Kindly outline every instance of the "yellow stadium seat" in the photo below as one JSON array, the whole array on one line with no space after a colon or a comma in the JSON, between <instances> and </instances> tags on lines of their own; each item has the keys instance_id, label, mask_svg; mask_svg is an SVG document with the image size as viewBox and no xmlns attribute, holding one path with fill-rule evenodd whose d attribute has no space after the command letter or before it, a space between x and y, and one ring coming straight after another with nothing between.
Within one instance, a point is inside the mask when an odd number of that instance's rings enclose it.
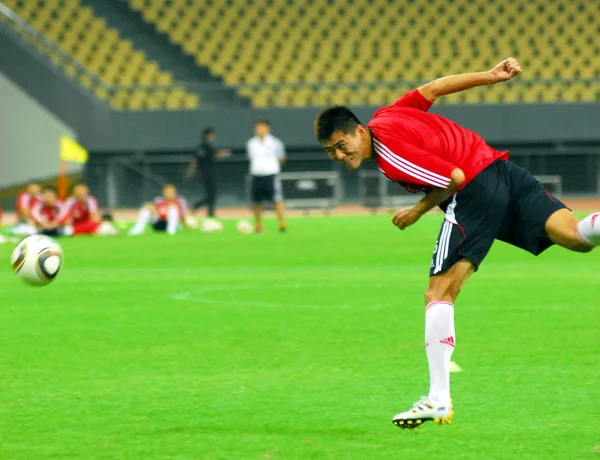
<instances>
[{"instance_id":1,"label":"yellow stadium seat","mask_svg":"<svg viewBox=\"0 0 600 460\"><path fill-rule=\"evenodd\" d=\"M455 0L449 4L443 0L413 1L371 0L365 3L340 0L284 1L275 3L264 0L219 2L215 0L128 0L130 7L140 12L145 20L168 35L169 40L233 88L242 84L266 83L264 88L250 92L252 102L258 105L304 105L342 99L358 104L387 104L392 94L391 85L407 86L406 82L426 81L449 73L488 69L505 56L516 54L525 68L518 84L479 89L447 98L442 103L479 103L593 100L598 94L591 85L581 88L576 79L595 79L600 73L600 51L596 45L598 2L532 1L487 2L483 0ZM157 68L147 66L149 60L79 1L48 2L6 0L6 4L16 10L67 52L96 71L103 69L102 78L109 83L133 80L159 82L173 77ZM282 89L269 83L324 83L373 84L372 89L327 88ZM188 98L166 95L165 106L176 107L178 101L197 101L197 95ZM133 107L154 106L155 100L137 97ZM331 20L340 16L348 27L332 27ZM548 85L536 83L539 79L567 79ZM499 26L519 33L498 33ZM248 93L247 89L239 89L240 94Z\"/></svg>"}]
</instances>

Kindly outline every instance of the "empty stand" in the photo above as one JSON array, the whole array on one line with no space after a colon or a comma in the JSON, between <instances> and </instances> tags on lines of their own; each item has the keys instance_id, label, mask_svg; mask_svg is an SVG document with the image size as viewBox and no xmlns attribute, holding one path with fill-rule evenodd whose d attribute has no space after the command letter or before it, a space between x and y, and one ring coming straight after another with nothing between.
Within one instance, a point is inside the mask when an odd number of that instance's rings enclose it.
<instances>
[{"instance_id":1,"label":"empty stand","mask_svg":"<svg viewBox=\"0 0 600 460\"><path fill-rule=\"evenodd\" d=\"M255 106L295 106L318 105L335 101L356 104L385 104L409 87L406 82L413 84L450 73L489 68L502 58L513 54L520 58L524 71L515 84L478 89L449 97L445 103L500 103L574 101L600 100L600 2L517 0L171 0L129 0L131 7L137 10L160 31L164 32L200 65L205 66L231 86L270 84L299 85L296 90L291 86L254 87L240 88L238 92L250 98ZM323 82L332 85L319 87L309 85Z\"/></svg>"},{"instance_id":2,"label":"empty stand","mask_svg":"<svg viewBox=\"0 0 600 460\"><path fill-rule=\"evenodd\" d=\"M80 5L79 0L3 0L5 4L57 46L105 84L100 86L88 74L77 72L74 65L66 64L63 69L70 75L77 78L84 87L92 90L101 99L108 100L113 107L120 109L138 110L149 109L196 109L199 103L197 95L186 92L184 88L176 86L170 73L160 69L157 64L146 59L143 52L135 50L130 41L121 38L117 30L109 28L103 18L96 17L92 9ZM40 46L42 52L48 55L55 63L59 62L57 56L49 47ZM164 85L166 89L160 89L160 85Z\"/></svg>"}]
</instances>

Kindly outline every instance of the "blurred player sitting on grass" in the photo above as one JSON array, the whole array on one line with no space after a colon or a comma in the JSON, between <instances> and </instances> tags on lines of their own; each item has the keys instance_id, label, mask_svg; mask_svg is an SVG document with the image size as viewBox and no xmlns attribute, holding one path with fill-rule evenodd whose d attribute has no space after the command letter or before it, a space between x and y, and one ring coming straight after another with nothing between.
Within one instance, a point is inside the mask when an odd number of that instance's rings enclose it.
<instances>
[{"instance_id":1,"label":"blurred player sitting on grass","mask_svg":"<svg viewBox=\"0 0 600 460\"><path fill-rule=\"evenodd\" d=\"M31 217L31 212L33 208L41 199L41 186L37 183L30 183L27 187L26 191L22 193L18 196L16 209L17 219L17 224L11 228L11 233L22 236L34 235L37 231L36 227Z\"/></svg>"},{"instance_id":2,"label":"blurred player sitting on grass","mask_svg":"<svg viewBox=\"0 0 600 460\"><path fill-rule=\"evenodd\" d=\"M97 199L90 194L88 185L83 182L79 182L74 185L72 197L66 200L64 206L75 235L90 235L94 234L107 235L114 235L118 233L117 229L112 224L110 215L106 214L102 217L99 211Z\"/></svg>"},{"instance_id":3,"label":"blurred player sitting on grass","mask_svg":"<svg viewBox=\"0 0 600 460\"><path fill-rule=\"evenodd\" d=\"M493 149L478 135L439 115L427 112L438 97L476 87L510 80L522 70L515 58L508 58L489 71L453 75L435 80L406 94L391 105L379 109L366 126L345 106L335 106L322 110L315 122L316 136L331 158L354 170L359 168L364 160L371 159L388 179L398 182L410 191L422 191L426 195L416 205L398 211L391 220L401 231L416 223L424 213L439 205L446 214L430 266L430 282L425 294L425 345L429 366L430 392L409 410L394 416L393 423L402 428L413 428L428 420L449 424L454 412L450 394L450 364L455 345L454 304L461 289L468 279L479 267L496 238L537 255L555 244L572 251L587 253L600 244L600 213L593 214L580 221L564 204L547 192L531 174L508 160L509 153Z\"/></svg>"},{"instance_id":4,"label":"blurred player sitting on grass","mask_svg":"<svg viewBox=\"0 0 600 460\"><path fill-rule=\"evenodd\" d=\"M55 188L51 186L45 186L42 190L41 200L33 207L31 213L32 219L36 227L38 233L51 236L73 235L73 229L70 225L66 225L68 218L68 211L57 197L57 192Z\"/></svg>"},{"instance_id":5,"label":"blurred player sitting on grass","mask_svg":"<svg viewBox=\"0 0 600 460\"><path fill-rule=\"evenodd\" d=\"M151 224L154 231L165 231L169 234L175 234L182 225L188 228L188 210L185 198L177 195L177 191L174 185L169 184L164 187L162 196L155 199L153 203L148 203L143 206L139 213L136 223L129 233L131 235L138 235L143 234L146 228L147 224Z\"/></svg>"}]
</instances>

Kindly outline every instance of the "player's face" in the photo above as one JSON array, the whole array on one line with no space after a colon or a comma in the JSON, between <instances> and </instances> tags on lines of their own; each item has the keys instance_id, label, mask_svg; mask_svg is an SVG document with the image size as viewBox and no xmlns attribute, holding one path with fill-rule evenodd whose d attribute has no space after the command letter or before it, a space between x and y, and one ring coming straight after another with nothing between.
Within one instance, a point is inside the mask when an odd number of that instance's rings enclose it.
<instances>
[{"instance_id":1,"label":"player's face","mask_svg":"<svg viewBox=\"0 0 600 460\"><path fill-rule=\"evenodd\" d=\"M257 123L255 126L255 134L260 137L264 137L269 134L270 130L270 126L264 123Z\"/></svg>"},{"instance_id":2,"label":"player's face","mask_svg":"<svg viewBox=\"0 0 600 460\"><path fill-rule=\"evenodd\" d=\"M38 196L41 190L41 189L39 184L30 184L27 188L28 193L33 196Z\"/></svg>"},{"instance_id":3,"label":"player's face","mask_svg":"<svg viewBox=\"0 0 600 460\"><path fill-rule=\"evenodd\" d=\"M77 200L82 201L86 199L87 198L89 194L89 190L87 186L85 185L78 185L73 189L73 194Z\"/></svg>"},{"instance_id":4,"label":"player's face","mask_svg":"<svg viewBox=\"0 0 600 460\"><path fill-rule=\"evenodd\" d=\"M358 169L364 159L369 158L370 140L366 139L365 135L367 131L364 127L358 126L354 132L350 133L345 133L341 131L335 131L329 140L323 143L324 148L331 159L342 164L347 168L353 170Z\"/></svg>"},{"instance_id":5,"label":"player's face","mask_svg":"<svg viewBox=\"0 0 600 460\"><path fill-rule=\"evenodd\" d=\"M176 191L175 187L169 186L170 187L165 187L163 191L163 196L165 200L170 201L175 200L177 194Z\"/></svg>"},{"instance_id":6,"label":"player's face","mask_svg":"<svg viewBox=\"0 0 600 460\"><path fill-rule=\"evenodd\" d=\"M53 205L56 200L56 194L51 190L47 190L43 192L42 198L42 202L46 205Z\"/></svg>"}]
</instances>

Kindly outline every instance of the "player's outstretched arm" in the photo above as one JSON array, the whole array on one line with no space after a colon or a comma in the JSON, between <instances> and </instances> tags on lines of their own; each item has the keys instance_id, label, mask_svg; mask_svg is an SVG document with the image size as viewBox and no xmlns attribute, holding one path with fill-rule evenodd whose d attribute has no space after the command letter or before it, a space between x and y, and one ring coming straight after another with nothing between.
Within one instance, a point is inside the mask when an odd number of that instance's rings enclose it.
<instances>
[{"instance_id":1,"label":"player's outstretched arm","mask_svg":"<svg viewBox=\"0 0 600 460\"><path fill-rule=\"evenodd\" d=\"M497 64L493 69L482 72L465 73L447 76L432 81L418 88L421 95L431 102L442 96L466 90L478 86L493 84L509 80L518 74L521 70L520 64L516 58L510 57Z\"/></svg>"}]
</instances>

